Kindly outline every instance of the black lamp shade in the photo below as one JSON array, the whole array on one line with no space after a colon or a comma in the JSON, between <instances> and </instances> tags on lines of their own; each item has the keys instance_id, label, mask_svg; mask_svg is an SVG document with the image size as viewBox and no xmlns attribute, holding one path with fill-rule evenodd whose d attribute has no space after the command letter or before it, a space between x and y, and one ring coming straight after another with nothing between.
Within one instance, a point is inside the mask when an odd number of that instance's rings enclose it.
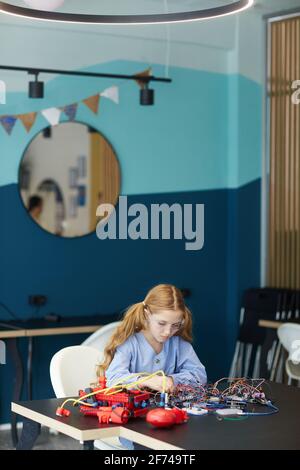
<instances>
[{"instance_id":1,"label":"black lamp shade","mask_svg":"<svg viewBox=\"0 0 300 470\"><path fill-rule=\"evenodd\" d=\"M44 129L43 130L43 137L46 138L51 138L52 130L51 132L51 127L49 127L51 126L47 127Z\"/></svg>"},{"instance_id":2,"label":"black lamp shade","mask_svg":"<svg viewBox=\"0 0 300 470\"><path fill-rule=\"evenodd\" d=\"M143 105L153 105L154 103L154 89L144 88L140 90L140 104Z\"/></svg>"},{"instance_id":3,"label":"black lamp shade","mask_svg":"<svg viewBox=\"0 0 300 470\"><path fill-rule=\"evenodd\" d=\"M29 81L29 98L43 98L44 96L44 82L35 81L31 81L30 83Z\"/></svg>"}]
</instances>

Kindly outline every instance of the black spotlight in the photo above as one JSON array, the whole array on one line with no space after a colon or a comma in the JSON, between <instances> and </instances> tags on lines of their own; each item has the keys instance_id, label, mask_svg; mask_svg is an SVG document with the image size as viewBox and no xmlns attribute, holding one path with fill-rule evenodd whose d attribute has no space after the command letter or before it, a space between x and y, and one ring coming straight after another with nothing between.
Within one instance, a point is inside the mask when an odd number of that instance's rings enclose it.
<instances>
[{"instance_id":1,"label":"black spotlight","mask_svg":"<svg viewBox=\"0 0 300 470\"><path fill-rule=\"evenodd\" d=\"M155 104L154 103L154 90L148 88L148 83L145 83L145 87L140 90L140 104L146 106Z\"/></svg>"},{"instance_id":2,"label":"black spotlight","mask_svg":"<svg viewBox=\"0 0 300 470\"><path fill-rule=\"evenodd\" d=\"M49 127L44 128L43 131L43 137L46 138L51 138L52 132L50 125Z\"/></svg>"},{"instance_id":3,"label":"black spotlight","mask_svg":"<svg viewBox=\"0 0 300 470\"><path fill-rule=\"evenodd\" d=\"M29 98L43 98L44 96L44 83L39 81L38 80L38 74L36 74L35 77L35 81L30 81L29 84Z\"/></svg>"}]
</instances>

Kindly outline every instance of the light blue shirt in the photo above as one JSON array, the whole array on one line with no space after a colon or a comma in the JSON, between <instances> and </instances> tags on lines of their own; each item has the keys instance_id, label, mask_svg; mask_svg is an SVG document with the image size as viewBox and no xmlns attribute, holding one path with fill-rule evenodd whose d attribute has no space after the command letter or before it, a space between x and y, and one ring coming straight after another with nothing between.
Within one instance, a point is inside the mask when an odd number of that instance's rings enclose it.
<instances>
[{"instance_id":1,"label":"light blue shirt","mask_svg":"<svg viewBox=\"0 0 300 470\"><path fill-rule=\"evenodd\" d=\"M117 347L113 360L106 371L107 385L110 386L129 375L134 373L145 372L152 373L156 371L163 370L166 375L173 377L174 385L183 384L196 385L197 383L205 384L207 380L205 368L197 356L191 344L183 339L179 336L173 336L163 344L163 349L158 355L142 333L138 332L127 339L124 343ZM129 383L137 379L131 377L127 382Z\"/></svg>"}]
</instances>

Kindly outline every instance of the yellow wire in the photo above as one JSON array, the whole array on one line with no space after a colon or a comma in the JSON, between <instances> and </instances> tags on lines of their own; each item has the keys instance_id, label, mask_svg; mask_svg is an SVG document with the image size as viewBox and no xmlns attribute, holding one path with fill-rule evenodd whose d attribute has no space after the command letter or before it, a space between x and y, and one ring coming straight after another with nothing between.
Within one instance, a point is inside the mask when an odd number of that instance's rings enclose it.
<instances>
[{"instance_id":1,"label":"yellow wire","mask_svg":"<svg viewBox=\"0 0 300 470\"><path fill-rule=\"evenodd\" d=\"M122 379L118 381L110 387L100 390L95 391L85 395L76 400L77 399L69 399L65 400L61 406L63 408L65 404L71 401L73 402L73 406L85 399L99 393L103 393L108 395L118 393L123 388L127 389L142 383L146 380L160 374L163 378L163 393L165 393L166 387L166 377L164 371L160 370L151 374L144 372L137 373L129 375ZM146 376L139 380L129 384L120 385L124 382L130 378L137 376L142 376L140 375ZM121 389L119 390L115 390L111 393L106 393L116 388ZM93 405L84 403L89 406Z\"/></svg>"}]
</instances>

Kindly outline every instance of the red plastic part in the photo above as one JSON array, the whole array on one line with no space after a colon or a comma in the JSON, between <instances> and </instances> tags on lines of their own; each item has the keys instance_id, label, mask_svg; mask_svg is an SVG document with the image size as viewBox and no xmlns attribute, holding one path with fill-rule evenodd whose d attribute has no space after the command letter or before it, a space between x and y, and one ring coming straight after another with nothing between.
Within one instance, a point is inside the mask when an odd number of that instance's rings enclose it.
<instances>
[{"instance_id":1,"label":"red plastic part","mask_svg":"<svg viewBox=\"0 0 300 470\"><path fill-rule=\"evenodd\" d=\"M188 421L188 417L186 411L176 408L170 409L172 410L168 410L161 408L157 408L148 412L146 417L146 421L153 426L158 427L169 427L175 424L180 424Z\"/></svg>"},{"instance_id":2,"label":"red plastic part","mask_svg":"<svg viewBox=\"0 0 300 470\"><path fill-rule=\"evenodd\" d=\"M117 407L112 410L111 417L111 422L117 424L123 424L127 423L130 415L128 410L125 409L121 407Z\"/></svg>"},{"instance_id":3,"label":"red plastic part","mask_svg":"<svg viewBox=\"0 0 300 470\"><path fill-rule=\"evenodd\" d=\"M137 390L132 390L124 392L120 392L112 395L106 394L102 392L102 386L104 380L101 384L101 388L97 387L93 388L93 392L97 392L94 396L96 401L106 403L108 407L112 407L114 405L122 405L118 408L125 410L128 415L132 417L145 416L148 411L147 407L142 407L140 406L143 401L149 402L150 398L150 394L147 392L141 392ZM80 410L84 415L93 416L98 416L98 412L102 411L104 407L100 405L101 406L92 407L84 405L80 405ZM80 390L79 393L80 398L82 398L87 394L82 390ZM112 388L111 392L114 390Z\"/></svg>"},{"instance_id":4,"label":"red plastic part","mask_svg":"<svg viewBox=\"0 0 300 470\"><path fill-rule=\"evenodd\" d=\"M176 424L180 424L188 421L188 416L186 411L178 408L174 408L171 410L174 415L175 415L176 420Z\"/></svg>"},{"instance_id":5,"label":"red plastic part","mask_svg":"<svg viewBox=\"0 0 300 470\"><path fill-rule=\"evenodd\" d=\"M99 408L97 413L98 419L100 424L107 424L111 422L117 424L123 424L127 423L129 418L129 411L121 407L118 407L113 409L110 407L102 407L100 408Z\"/></svg>"},{"instance_id":6,"label":"red plastic part","mask_svg":"<svg viewBox=\"0 0 300 470\"><path fill-rule=\"evenodd\" d=\"M153 426L161 428L166 427L170 427L176 423L176 417L172 410L166 410L162 408L157 408L148 412L146 417L146 421Z\"/></svg>"},{"instance_id":7,"label":"red plastic part","mask_svg":"<svg viewBox=\"0 0 300 470\"><path fill-rule=\"evenodd\" d=\"M103 411L105 412L99 411L97 413L98 419L100 424L106 424L110 423L110 419L111 413L109 412Z\"/></svg>"},{"instance_id":8,"label":"red plastic part","mask_svg":"<svg viewBox=\"0 0 300 470\"><path fill-rule=\"evenodd\" d=\"M62 417L67 416L65 417L69 417L71 413L70 411L64 408L60 407L59 406L56 410L56 415Z\"/></svg>"}]
</instances>

